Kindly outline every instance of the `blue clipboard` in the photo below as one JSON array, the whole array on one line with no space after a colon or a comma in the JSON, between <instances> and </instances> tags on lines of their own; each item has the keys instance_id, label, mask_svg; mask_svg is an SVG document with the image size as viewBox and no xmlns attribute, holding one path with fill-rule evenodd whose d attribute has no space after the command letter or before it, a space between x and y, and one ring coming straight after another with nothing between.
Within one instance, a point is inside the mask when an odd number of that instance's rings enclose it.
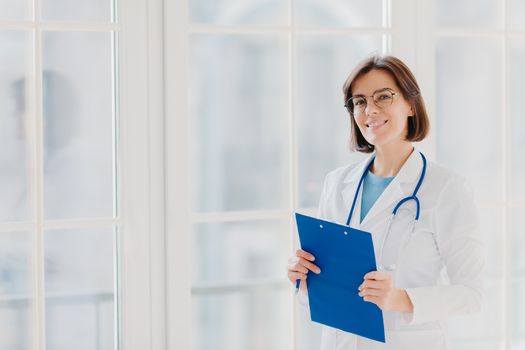
<instances>
[{"instance_id":1,"label":"blue clipboard","mask_svg":"<svg viewBox=\"0 0 525 350\"><path fill-rule=\"evenodd\" d=\"M370 233L345 226L296 213L296 218L301 248L315 256L315 264L321 268L321 274L309 273L307 280L310 314L312 321L381 342L385 342L385 334L382 310L374 304L363 300L358 294L358 287L362 284L364 275L369 272L376 270L376 263L372 238Z\"/></svg>"}]
</instances>

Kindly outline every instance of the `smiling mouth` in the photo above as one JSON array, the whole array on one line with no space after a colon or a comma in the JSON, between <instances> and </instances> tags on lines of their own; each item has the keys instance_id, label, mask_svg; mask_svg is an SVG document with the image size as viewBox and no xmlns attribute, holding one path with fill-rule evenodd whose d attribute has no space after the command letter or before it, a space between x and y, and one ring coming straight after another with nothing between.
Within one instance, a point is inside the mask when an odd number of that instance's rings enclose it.
<instances>
[{"instance_id":1,"label":"smiling mouth","mask_svg":"<svg viewBox=\"0 0 525 350\"><path fill-rule=\"evenodd\" d=\"M365 124L367 128L377 128L387 123L389 121L387 120L384 121L374 122L373 123Z\"/></svg>"}]
</instances>

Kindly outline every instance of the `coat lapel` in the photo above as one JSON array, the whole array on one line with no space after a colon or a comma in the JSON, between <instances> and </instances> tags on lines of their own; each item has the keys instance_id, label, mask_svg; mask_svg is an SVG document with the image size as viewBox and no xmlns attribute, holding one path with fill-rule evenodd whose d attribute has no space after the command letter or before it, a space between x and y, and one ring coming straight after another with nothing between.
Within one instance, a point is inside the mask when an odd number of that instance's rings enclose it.
<instances>
[{"instance_id":1,"label":"coat lapel","mask_svg":"<svg viewBox=\"0 0 525 350\"><path fill-rule=\"evenodd\" d=\"M346 214L344 218L344 222L345 224L349 215L356 190L362 175L372 158L376 154L372 154L360 162L354 171L348 173L343 181L343 187L341 192L345 205L345 209ZM354 211L349 226L355 228L360 227L360 221L361 201L362 187L361 185L355 205Z\"/></svg>"}]
</instances>

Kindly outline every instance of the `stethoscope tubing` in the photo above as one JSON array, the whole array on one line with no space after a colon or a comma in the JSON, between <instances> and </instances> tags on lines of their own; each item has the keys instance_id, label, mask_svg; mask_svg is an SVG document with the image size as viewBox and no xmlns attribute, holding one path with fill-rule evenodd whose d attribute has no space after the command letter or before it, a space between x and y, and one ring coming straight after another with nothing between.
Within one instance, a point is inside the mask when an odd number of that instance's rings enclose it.
<instances>
[{"instance_id":1,"label":"stethoscope tubing","mask_svg":"<svg viewBox=\"0 0 525 350\"><path fill-rule=\"evenodd\" d=\"M427 162L425 157L423 153L419 152L422 158L423 164L422 171L420 177L416 186L411 196L408 196L400 200L394 207L392 211L392 214L387 225L386 231L382 241L380 255L380 266L383 267L382 262L383 252L385 244L387 237L390 233L390 228L393 221L400 207L407 202L411 200L415 201L416 205L416 209L415 220L412 225L411 230L412 232L415 226L415 222L419 220L420 214L420 207L421 205L417 194L422 184L426 174L426 170ZM366 167L365 170L361 176L358 186L356 190L349 215L347 220L346 225L349 226L355 207L356 202L359 194L360 189L364 181L366 175L375 158L375 155L370 161Z\"/></svg>"}]
</instances>

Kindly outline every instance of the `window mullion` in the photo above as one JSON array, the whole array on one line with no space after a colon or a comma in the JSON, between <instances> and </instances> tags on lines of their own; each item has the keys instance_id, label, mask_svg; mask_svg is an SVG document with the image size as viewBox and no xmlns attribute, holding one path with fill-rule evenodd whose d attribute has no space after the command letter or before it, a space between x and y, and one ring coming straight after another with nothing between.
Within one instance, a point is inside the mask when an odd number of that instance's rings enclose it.
<instances>
[{"instance_id":1,"label":"window mullion","mask_svg":"<svg viewBox=\"0 0 525 350\"><path fill-rule=\"evenodd\" d=\"M189 271L190 251L190 222L188 174L189 165L188 154L188 86L189 26L188 22L189 0L180 1L168 1L164 3L164 16L165 50L164 56L165 68L165 133L165 147L167 151L165 160L166 193L165 214L166 248L167 338L167 349L191 349L191 322L187 322L191 312L191 284Z\"/></svg>"},{"instance_id":2,"label":"window mullion","mask_svg":"<svg viewBox=\"0 0 525 350\"><path fill-rule=\"evenodd\" d=\"M31 126L33 130L31 139L34 143L32 148L33 170L30 175L32 182L31 187L32 191L33 214L35 218L36 225L33 234L33 274L34 278L33 289L35 294L33 318L34 338L33 349L40 350L45 348L45 291L44 240L43 217L43 124L43 114L42 53L41 6L41 0L34 0L34 20L35 26L33 32L33 64L32 77L35 83L33 93L32 105L33 116Z\"/></svg>"}]
</instances>

